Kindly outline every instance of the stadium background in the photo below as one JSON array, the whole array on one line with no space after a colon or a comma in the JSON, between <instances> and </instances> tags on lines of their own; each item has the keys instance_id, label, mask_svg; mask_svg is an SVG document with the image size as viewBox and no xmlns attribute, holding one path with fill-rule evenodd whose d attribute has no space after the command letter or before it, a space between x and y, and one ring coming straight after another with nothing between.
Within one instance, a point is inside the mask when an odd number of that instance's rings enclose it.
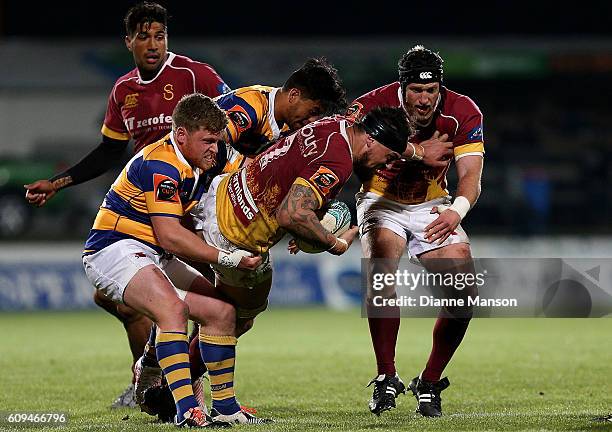
<instances>
[{"instance_id":1,"label":"stadium background","mask_svg":"<svg viewBox=\"0 0 612 432\"><path fill-rule=\"evenodd\" d=\"M350 99L396 78L396 63L400 55L418 42L439 51L445 60L445 85L474 99L483 111L486 153L482 196L464 223L477 257L612 257L612 157L612 139L609 133L612 60L612 4L585 3L570 10L537 3L494 1L481 8L450 2L407 3L399 9L396 3L382 1L350 8L323 2L272 2L252 4L217 2L163 2L170 10L169 50L212 64L232 88L253 84L278 85L309 56L325 56L339 69ZM90 309L92 289L83 276L79 252L103 196L119 169L94 181L61 192L46 208L34 210L25 206L22 185L74 163L98 143L107 96L115 79L133 67L132 58L123 45L122 17L131 2L110 1L70 7L50 2L38 5L8 0L0 1L0 211L0 317L3 323L26 334L57 321L59 315L20 313L50 309ZM294 323L281 307L325 306L349 312L295 313L318 333L358 318L359 295L359 249L356 244L345 257L305 256L291 257L277 249L271 311L280 323ZM550 386L561 381L565 358L572 364L598 364L592 376L610 377L609 321L574 324L516 324L508 343L523 350L557 349L553 341L561 341L568 357L552 352L546 369L528 371L556 374ZM96 311L71 316L68 326L100 322L116 333L117 344L114 363L121 372L128 355L118 323ZM464 344L467 359L478 359L491 341L475 330L474 347ZM419 364L428 348L429 323L414 325L421 330ZM355 181L344 189L342 199L354 206ZM115 373L117 385L95 401L103 404L123 385ZM370 357L366 327L361 325L363 351ZM540 339L523 341L520 336L535 333ZM371 359L366 356L366 372L371 373ZM309 363L304 359L297 365L307 370ZM555 340L558 330L564 332L566 338ZM307 354L306 344L296 353ZM483 423L490 430L498 423ZM308 337L306 328L298 336ZM524 405L534 404L526 397Z\"/></svg>"},{"instance_id":2,"label":"stadium background","mask_svg":"<svg viewBox=\"0 0 612 432\"><path fill-rule=\"evenodd\" d=\"M169 49L212 64L232 88L253 84L278 85L309 56L325 55L339 70L350 99L396 78L396 61L402 53L418 42L439 51L445 59L445 82L451 89L469 95L478 103L485 116L486 160L480 201L464 223L478 256L610 256L612 194L607 186L612 179L612 138L607 131L610 115L608 96L612 94L612 46L609 27L604 25L611 7L583 8L544 19L550 11L544 6L497 2L482 10L465 9L456 4L439 3L437 14L421 4L395 14L389 3L378 2L375 10L336 7L313 1L305 11L294 5L273 2L263 9L243 4L230 14L220 3L170 4ZM2 242L0 309L84 306L89 288L80 275L78 253L103 196L118 169L90 183L67 189L42 209L27 208L21 186L77 161L97 144L107 96L115 79L134 66L124 45L122 19L129 2L109 2L87 11L44 4L33 15L22 2L4 1L0 33L0 56L4 59L0 74L0 234ZM323 256L291 258L278 252L274 301L284 303L318 303L329 300L330 286L351 304L359 299L355 281L359 251L342 260L322 260ZM344 189L341 198L354 207L355 179ZM305 276L289 290L282 274L291 278L295 271ZM30 266L34 256L38 263L54 262L72 268ZM29 280L29 290L11 290L17 280ZM84 304L69 301L75 290L81 292ZM325 10L323 19L313 12ZM55 288L59 278L64 290Z\"/></svg>"}]
</instances>

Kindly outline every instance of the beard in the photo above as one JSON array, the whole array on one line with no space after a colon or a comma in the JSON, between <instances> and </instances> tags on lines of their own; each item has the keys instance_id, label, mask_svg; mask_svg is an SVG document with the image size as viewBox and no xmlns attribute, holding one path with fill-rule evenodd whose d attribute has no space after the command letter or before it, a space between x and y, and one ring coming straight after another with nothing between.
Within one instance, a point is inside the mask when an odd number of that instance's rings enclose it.
<instances>
[{"instance_id":1,"label":"beard","mask_svg":"<svg viewBox=\"0 0 612 432\"><path fill-rule=\"evenodd\" d=\"M373 176L377 168L373 168L366 166L366 156L362 154L362 156L353 161L353 171L361 183L364 183L370 180Z\"/></svg>"}]
</instances>

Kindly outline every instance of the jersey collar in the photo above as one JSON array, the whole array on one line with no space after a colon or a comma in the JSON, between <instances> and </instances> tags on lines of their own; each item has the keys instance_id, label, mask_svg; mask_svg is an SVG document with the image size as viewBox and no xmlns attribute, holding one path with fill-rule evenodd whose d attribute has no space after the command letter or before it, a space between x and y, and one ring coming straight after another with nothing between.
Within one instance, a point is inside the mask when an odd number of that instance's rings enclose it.
<instances>
[{"instance_id":1,"label":"jersey collar","mask_svg":"<svg viewBox=\"0 0 612 432\"><path fill-rule=\"evenodd\" d=\"M140 75L138 68L136 68L138 76L138 82L141 84L148 84L154 81L159 77L166 67L167 65L171 63L176 55L175 54L171 52L167 52L168 55L166 60L158 72L152 79L148 80L143 80Z\"/></svg>"},{"instance_id":2,"label":"jersey collar","mask_svg":"<svg viewBox=\"0 0 612 432\"><path fill-rule=\"evenodd\" d=\"M273 135L272 141L276 140L280 135L280 129L278 124L274 116L275 100L276 95L280 88L275 88L270 91L269 96L269 102L268 119Z\"/></svg>"},{"instance_id":3,"label":"jersey collar","mask_svg":"<svg viewBox=\"0 0 612 432\"><path fill-rule=\"evenodd\" d=\"M353 152L352 154L352 149L350 143L346 129L347 125L347 121L342 119L339 123L340 129L340 133L344 139L348 147L351 158L352 160Z\"/></svg>"},{"instance_id":4,"label":"jersey collar","mask_svg":"<svg viewBox=\"0 0 612 432\"><path fill-rule=\"evenodd\" d=\"M401 84L398 88L397 93L400 106L408 115L408 112L405 106L404 102L404 98L402 93L402 89Z\"/></svg>"}]
</instances>

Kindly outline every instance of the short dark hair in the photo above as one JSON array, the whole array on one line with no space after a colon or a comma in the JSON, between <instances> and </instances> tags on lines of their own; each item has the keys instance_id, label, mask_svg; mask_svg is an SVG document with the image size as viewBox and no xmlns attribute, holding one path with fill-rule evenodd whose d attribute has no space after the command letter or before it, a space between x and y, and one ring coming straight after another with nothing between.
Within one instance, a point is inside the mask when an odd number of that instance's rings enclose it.
<instances>
[{"instance_id":1,"label":"short dark hair","mask_svg":"<svg viewBox=\"0 0 612 432\"><path fill-rule=\"evenodd\" d=\"M168 18L167 11L164 7L157 3L150 2L146 2L139 3L130 8L127 12L124 19L125 29L127 35L132 35L140 30L140 26L146 24L149 26L154 22L158 22L163 24L164 28L167 28L167 22Z\"/></svg>"},{"instance_id":2,"label":"short dark hair","mask_svg":"<svg viewBox=\"0 0 612 432\"><path fill-rule=\"evenodd\" d=\"M226 114L211 98L200 93L193 93L182 97L172 113L173 128L184 127L190 133L202 128L214 133L221 132L226 126L228 121Z\"/></svg>"},{"instance_id":3,"label":"short dark hair","mask_svg":"<svg viewBox=\"0 0 612 432\"><path fill-rule=\"evenodd\" d=\"M380 143L390 149L402 155L406 149L408 141L414 133L414 129L407 116L403 108L381 107L377 107L366 114L360 122L356 123L358 129L363 130Z\"/></svg>"},{"instance_id":4,"label":"short dark hair","mask_svg":"<svg viewBox=\"0 0 612 432\"><path fill-rule=\"evenodd\" d=\"M428 49L421 45L416 45L402 56L398 63L399 80L402 87L403 93L408 84L414 82L420 83L435 82L442 83L443 77L443 60L439 54Z\"/></svg>"},{"instance_id":5,"label":"short dark hair","mask_svg":"<svg viewBox=\"0 0 612 432\"><path fill-rule=\"evenodd\" d=\"M321 102L325 116L345 111L347 105L346 98L346 92L342 85L336 69L322 57L308 59L301 68L292 73L283 86L283 92L293 88L299 89L305 98Z\"/></svg>"}]
</instances>

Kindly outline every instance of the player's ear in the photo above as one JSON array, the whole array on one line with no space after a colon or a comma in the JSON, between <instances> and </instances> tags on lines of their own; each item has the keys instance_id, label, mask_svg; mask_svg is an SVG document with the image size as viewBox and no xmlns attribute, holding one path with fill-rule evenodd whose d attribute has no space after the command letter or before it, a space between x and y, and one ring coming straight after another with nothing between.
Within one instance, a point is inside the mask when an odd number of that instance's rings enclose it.
<instances>
[{"instance_id":1,"label":"player's ear","mask_svg":"<svg viewBox=\"0 0 612 432\"><path fill-rule=\"evenodd\" d=\"M186 143L187 139L187 129L181 126L175 130L174 135L177 144L182 145Z\"/></svg>"},{"instance_id":2,"label":"player's ear","mask_svg":"<svg viewBox=\"0 0 612 432\"><path fill-rule=\"evenodd\" d=\"M300 98L301 94L301 93L300 89L296 88L291 88L289 91L288 95L288 99L290 103L294 103Z\"/></svg>"},{"instance_id":3,"label":"player's ear","mask_svg":"<svg viewBox=\"0 0 612 432\"><path fill-rule=\"evenodd\" d=\"M375 140L370 135L366 133L365 135L366 139L365 142L367 147L371 147L374 144Z\"/></svg>"},{"instance_id":4,"label":"player's ear","mask_svg":"<svg viewBox=\"0 0 612 432\"><path fill-rule=\"evenodd\" d=\"M125 38L125 43L127 48L131 53L132 49L132 41L130 37L126 35Z\"/></svg>"}]
</instances>

